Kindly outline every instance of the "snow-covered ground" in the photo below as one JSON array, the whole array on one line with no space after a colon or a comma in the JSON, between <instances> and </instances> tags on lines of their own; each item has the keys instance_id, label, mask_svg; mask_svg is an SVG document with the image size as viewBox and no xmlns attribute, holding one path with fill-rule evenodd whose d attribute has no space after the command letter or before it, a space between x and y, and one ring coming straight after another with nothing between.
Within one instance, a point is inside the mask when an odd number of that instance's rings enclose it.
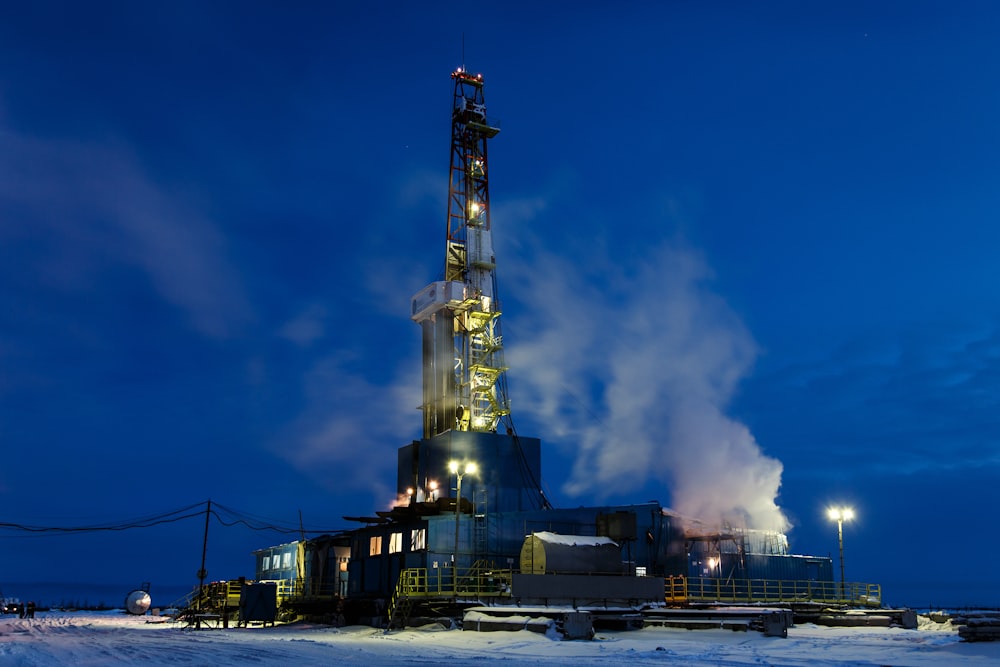
<instances>
[{"instance_id":1,"label":"snow-covered ground","mask_svg":"<svg viewBox=\"0 0 1000 667\"><path fill-rule=\"evenodd\" d=\"M151 616L130 616L121 612L46 612L31 620L6 616L0 619L0 664L6 667L62 665L94 666L126 664L145 665L314 665L336 663L377 667L403 665L457 665L495 661L504 667L529 667L571 663L575 666L627 664L631 667L673 664L696 666L741 665L882 665L905 666L1000 665L1000 643L964 643L950 627L923 621L917 630L877 628L826 628L807 624L790 628L788 638L772 638L753 631L650 629L627 632L599 632L594 641L564 641L526 631L481 633L425 628L386 633L367 627L334 628L301 624L264 628L195 631Z\"/></svg>"}]
</instances>

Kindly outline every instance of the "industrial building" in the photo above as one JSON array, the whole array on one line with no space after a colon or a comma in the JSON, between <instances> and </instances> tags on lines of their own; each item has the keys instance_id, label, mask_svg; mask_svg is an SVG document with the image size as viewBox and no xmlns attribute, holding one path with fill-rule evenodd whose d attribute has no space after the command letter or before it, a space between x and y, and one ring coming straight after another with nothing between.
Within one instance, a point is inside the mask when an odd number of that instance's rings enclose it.
<instances>
[{"instance_id":1,"label":"industrial building","mask_svg":"<svg viewBox=\"0 0 1000 667\"><path fill-rule=\"evenodd\" d=\"M741 600L876 598L869 587L835 587L830 557L790 555L784 534L733 527L704 531L656 503L556 509L542 493L541 440L516 434L507 398L501 306L497 296L489 185L488 142L499 134L499 125L487 116L482 75L453 71L452 135L443 278L418 291L412 299L410 317L422 328L422 438L398 448L397 493L405 500L392 509L363 517L345 517L359 525L341 535L290 543L257 551L257 581L279 581L303 596L324 598L373 623L403 624L415 605L514 604L565 604L577 607L637 608L698 599Z\"/></svg>"}]
</instances>

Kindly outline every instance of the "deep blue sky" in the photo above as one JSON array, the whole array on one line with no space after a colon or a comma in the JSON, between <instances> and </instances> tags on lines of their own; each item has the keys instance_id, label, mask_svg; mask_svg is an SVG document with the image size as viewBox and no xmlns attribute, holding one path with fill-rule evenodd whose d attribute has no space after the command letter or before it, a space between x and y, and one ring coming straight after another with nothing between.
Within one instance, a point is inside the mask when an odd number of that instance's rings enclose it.
<instances>
[{"instance_id":1,"label":"deep blue sky","mask_svg":"<svg viewBox=\"0 0 1000 667\"><path fill-rule=\"evenodd\" d=\"M828 503L852 503L859 519L845 527L848 580L883 582L888 602L1000 604L998 576L976 562L1000 547L988 509L1000 499L1000 317L995 260L1000 243L999 9L991 2L775 3L590 2L492 3L37 3L2 10L0 34L0 500L4 521L49 526L85 525L154 514L211 499L246 512L314 530L348 527L340 516L367 514L392 502L396 448L419 436L419 328L408 319L408 298L442 272L453 69L464 63L485 76L487 105L503 130L490 144L490 183L511 397L518 432L543 439L545 484L556 506L649 500L688 507L677 489L719 498L761 466L770 471L795 552L836 555L836 528L824 516ZM202 525L197 519L130 533L31 538L0 532L0 581L194 582L200 559ZM252 575L251 551L289 538L212 524L209 577Z\"/></svg>"}]
</instances>

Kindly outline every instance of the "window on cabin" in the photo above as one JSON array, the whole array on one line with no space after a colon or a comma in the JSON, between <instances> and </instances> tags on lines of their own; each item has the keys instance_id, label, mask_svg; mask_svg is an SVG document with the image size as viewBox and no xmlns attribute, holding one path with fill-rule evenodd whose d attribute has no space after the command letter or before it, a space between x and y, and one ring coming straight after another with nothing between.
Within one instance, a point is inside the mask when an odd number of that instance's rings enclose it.
<instances>
[{"instance_id":1,"label":"window on cabin","mask_svg":"<svg viewBox=\"0 0 1000 667\"><path fill-rule=\"evenodd\" d=\"M420 551L426 549L426 529L423 528L419 529L415 529L411 531L411 538L410 551Z\"/></svg>"},{"instance_id":2,"label":"window on cabin","mask_svg":"<svg viewBox=\"0 0 1000 667\"><path fill-rule=\"evenodd\" d=\"M291 568L291 552L285 552L282 556L282 568Z\"/></svg>"},{"instance_id":3,"label":"window on cabin","mask_svg":"<svg viewBox=\"0 0 1000 667\"><path fill-rule=\"evenodd\" d=\"M395 532L390 535L389 548L389 552L390 554L402 552L402 532Z\"/></svg>"},{"instance_id":4,"label":"window on cabin","mask_svg":"<svg viewBox=\"0 0 1000 667\"><path fill-rule=\"evenodd\" d=\"M369 556L376 556L381 555L382 547L382 536L372 536L370 539L370 543Z\"/></svg>"}]
</instances>

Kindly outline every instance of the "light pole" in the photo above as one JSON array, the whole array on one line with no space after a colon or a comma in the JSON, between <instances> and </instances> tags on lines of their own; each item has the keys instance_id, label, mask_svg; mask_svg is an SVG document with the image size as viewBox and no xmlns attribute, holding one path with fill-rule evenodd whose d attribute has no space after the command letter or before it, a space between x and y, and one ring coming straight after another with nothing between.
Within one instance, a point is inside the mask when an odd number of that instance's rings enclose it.
<instances>
[{"instance_id":1,"label":"light pole","mask_svg":"<svg viewBox=\"0 0 1000 667\"><path fill-rule=\"evenodd\" d=\"M464 466L454 459L448 463L448 470L457 476L455 512L455 538L453 558L453 576L457 574L457 557L459 541L459 525L462 479L467 474L476 474L477 470L477 465L473 462L466 462ZM455 583L457 587L457 576Z\"/></svg>"},{"instance_id":2,"label":"light pole","mask_svg":"<svg viewBox=\"0 0 1000 667\"><path fill-rule=\"evenodd\" d=\"M843 507L833 507L828 510L828 517L832 520L837 521L840 565L840 596L842 601L844 598L845 574L844 559L843 532L843 523L854 518L854 513L852 509Z\"/></svg>"}]
</instances>

